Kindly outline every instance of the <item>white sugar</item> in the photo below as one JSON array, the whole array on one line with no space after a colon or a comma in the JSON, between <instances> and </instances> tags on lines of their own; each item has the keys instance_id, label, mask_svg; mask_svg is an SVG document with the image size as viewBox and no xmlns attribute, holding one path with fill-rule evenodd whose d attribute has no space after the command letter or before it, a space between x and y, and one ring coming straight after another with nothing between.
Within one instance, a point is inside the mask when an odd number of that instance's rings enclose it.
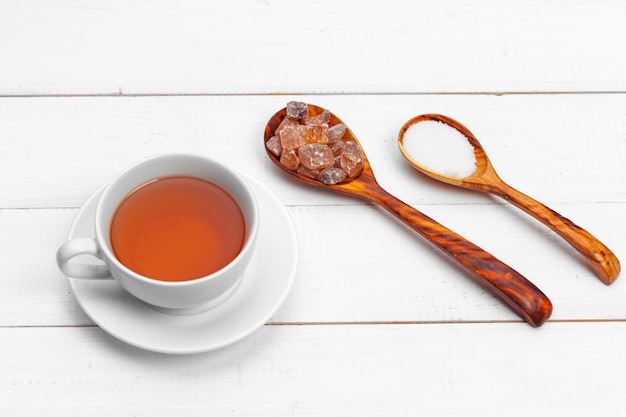
<instances>
[{"instance_id":1,"label":"white sugar","mask_svg":"<svg viewBox=\"0 0 626 417\"><path fill-rule=\"evenodd\" d=\"M437 173L456 178L464 178L470 176L476 169L476 161L473 147L466 136L454 128L442 122L431 120L427 120L415 123L406 130L403 137L403 146L407 154L416 162L426 168Z\"/></svg>"}]
</instances>

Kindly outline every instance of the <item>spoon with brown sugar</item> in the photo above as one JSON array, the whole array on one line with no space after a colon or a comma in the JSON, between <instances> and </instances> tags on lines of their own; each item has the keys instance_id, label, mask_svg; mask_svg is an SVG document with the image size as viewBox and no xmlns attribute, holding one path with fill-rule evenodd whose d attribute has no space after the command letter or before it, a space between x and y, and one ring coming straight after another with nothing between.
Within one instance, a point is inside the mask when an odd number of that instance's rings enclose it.
<instances>
[{"instance_id":1,"label":"spoon with brown sugar","mask_svg":"<svg viewBox=\"0 0 626 417\"><path fill-rule=\"evenodd\" d=\"M354 196L370 201L382 207L406 224L472 273L473 278L504 302L531 326L539 327L551 316L552 303L536 286L512 268L472 243L387 192L377 183L372 169L355 135L342 121L333 114L319 107L309 104L289 102L288 106L272 116L266 125L264 137L264 144L270 159L284 171L310 185L327 188L347 195ZM335 145L337 138L327 133L316 137L313 126L328 126L330 130L342 130L342 145ZM345 155L343 150L336 156L326 148L348 147ZM339 159L339 166L345 173L338 173L330 160ZM329 169L335 174L327 174Z\"/></svg>"},{"instance_id":2,"label":"spoon with brown sugar","mask_svg":"<svg viewBox=\"0 0 626 417\"><path fill-rule=\"evenodd\" d=\"M620 263L614 253L594 236L571 221L539 202L508 185L498 176L482 146L468 128L457 121L445 116L436 114L425 114L413 118L406 122L400 130L398 140L401 151L407 160L421 172L433 178L446 183L473 190L491 193L500 197L531 215L549 227L577 250L605 284L609 285L615 281L620 271ZM452 165L463 166L463 169L455 169Z\"/></svg>"}]
</instances>

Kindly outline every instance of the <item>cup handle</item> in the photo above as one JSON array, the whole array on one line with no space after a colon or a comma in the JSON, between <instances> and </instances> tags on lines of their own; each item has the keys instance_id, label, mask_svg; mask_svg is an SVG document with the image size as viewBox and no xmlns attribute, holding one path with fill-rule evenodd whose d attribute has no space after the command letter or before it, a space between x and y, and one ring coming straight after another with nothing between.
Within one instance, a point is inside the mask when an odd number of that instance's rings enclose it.
<instances>
[{"instance_id":1,"label":"cup handle","mask_svg":"<svg viewBox=\"0 0 626 417\"><path fill-rule=\"evenodd\" d=\"M69 262L75 257L81 255L90 255L102 260L102 253L95 239L89 238L75 238L66 242L58 249L56 257L58 266L63 273L68 276L73 278L88 279L109 279L113 278L110 272L105 265L95 265L76 262Z\"/></svg>"}]
</instances>

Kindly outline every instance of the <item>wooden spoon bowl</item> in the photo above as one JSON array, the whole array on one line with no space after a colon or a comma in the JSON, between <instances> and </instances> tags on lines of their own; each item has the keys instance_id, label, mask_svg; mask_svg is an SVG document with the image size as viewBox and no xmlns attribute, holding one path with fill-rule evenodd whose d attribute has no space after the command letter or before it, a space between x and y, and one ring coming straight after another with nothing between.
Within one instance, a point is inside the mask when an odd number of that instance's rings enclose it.
<instances>
[{"instance_id":1,"label":"wooden spoon bowl","mask_svg":"<svg viewBox=\"0 0 626 417\"><path fill-rule=\"evenodd\" d=\"M481 285L497 296L529 324L534 327L541 326L551 315L552 305L549 299L532 283L516 271L493 256L387 192L377 182L366 156L362 172L356 177L334 185L327 185L320 181L307 177L280 164L279 158L264 146L271 160L285 172L310 185L330 189L334 191L368 200L382 207L406 224L472 273L471 276ZM265 128L264 143L274 136L274 132L286 116L286 109L284 108L271 117ZM360 145L354 133L347 127L344 137ZM308 104L309 115L319 115L324 109ZM330 126L343 122L331 113Z\"/></svg>"}]
</instances>

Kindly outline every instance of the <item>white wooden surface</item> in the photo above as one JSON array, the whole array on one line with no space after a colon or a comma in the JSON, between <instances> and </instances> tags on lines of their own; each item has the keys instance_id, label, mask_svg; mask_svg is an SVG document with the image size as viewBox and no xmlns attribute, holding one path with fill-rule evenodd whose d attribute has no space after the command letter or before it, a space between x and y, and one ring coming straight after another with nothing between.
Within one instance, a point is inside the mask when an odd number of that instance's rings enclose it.
<instances>
[{"instance_id":1,"label":"white wooden surface","mask_svg":"<svg viewBox=\"0 0 626 417\"><path fill-rule=\"evenodd\" d=\"M497 198L445 186L421 176L403 161L395 143L399 127L411 116L428 112L444 113L465 123L480 140L503 179L588 229L625 261L626 157L626 6L623 2L557 1L395 1L379 2L319 1L309 4L284 1L30 1L0 3L0 414L14 416L208 415L321 416L441 415L446 416L553 416L624 415L620 389L626 382L626 285L621 277L610 288L601 283L573 250L538 222ZM254 175L271 188L287 207L298 232L301 256L296 282L285 304L264 328L231 347L199 355L171 356L146 352L121 343L96 327L79 308L65 278L57 269L53 258L82 202L108 178L137 159L167 151L193 152L217 157ZM291 98L330 108L356 132L383 187L507 262L538 285L555 303L552 320L533 330L498 301L472 283L467 274L383 210L351 198L306 187L286 177L267 158L261 144L265 121ZM345 253L319 260L327 233L345 232Z\"/></svg>"}]
</instances>

